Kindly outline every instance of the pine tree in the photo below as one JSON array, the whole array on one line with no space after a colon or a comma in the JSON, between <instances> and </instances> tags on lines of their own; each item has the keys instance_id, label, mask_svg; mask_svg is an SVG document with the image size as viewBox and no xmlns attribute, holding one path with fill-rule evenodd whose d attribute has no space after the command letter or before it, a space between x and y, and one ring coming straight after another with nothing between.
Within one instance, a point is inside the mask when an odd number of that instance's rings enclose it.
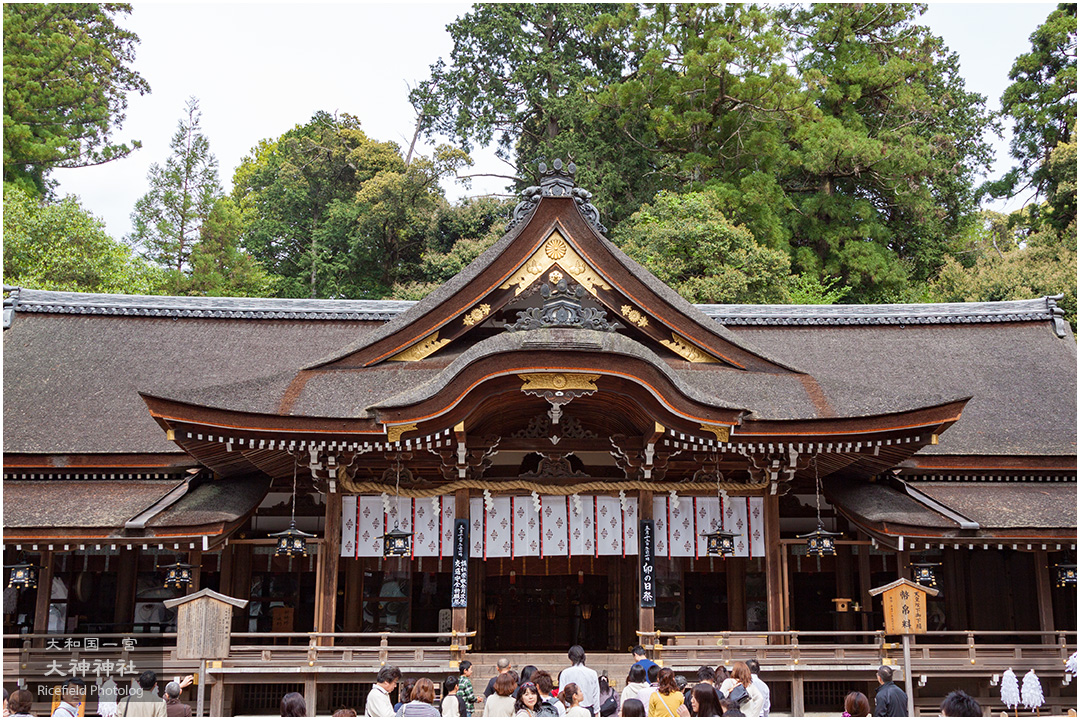
<instances>
[{"instance_id":1,"label":"pine tree","mask_svg":"<svg viewBox=\"0 0 1080 720\"><path fill-rule=\"evenodd\" d=\"M195 243L199 240L201 227L208 217L221 190L218 179L216 159L210 150L208 141L201 131L198 100L192 96L187 102L185 112L170 143L171 153L164 166L153 164L148 173L150 191L137 201L132 217L134 229L127 241L139 248L148 259L168 269L173 278L173 292L177 292L190 267L190 256Z\"/></svg>"}]
</instances>

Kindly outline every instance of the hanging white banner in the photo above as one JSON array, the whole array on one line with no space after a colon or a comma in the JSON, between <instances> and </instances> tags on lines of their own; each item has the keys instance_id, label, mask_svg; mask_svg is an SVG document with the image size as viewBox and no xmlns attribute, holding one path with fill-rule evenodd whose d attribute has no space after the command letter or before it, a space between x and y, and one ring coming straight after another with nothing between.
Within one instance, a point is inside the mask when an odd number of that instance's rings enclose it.
<instances>
[{"instance_id":1,"label":"hanging white banner","mask_svg":"<svg viewBox=\"0 0 1080 720\"><path fill-rule=\"evenodd\" d=\"M715 497L696 497L695 502L695 513L696 523L695 532L697 540L696 557L704 557L708 556L707 547L707 539L701 534L720 529L720 506L719 499Z\"/></svg>"},{"instance_id":2,"label":"hanging white banner","mask_svg":"<svg viewBox=\"0 0 1080 720\"><path fill-rule=\"evenodd\" d=\"M511 557L511 534L510 497L497 497L493 500L491 509L487 512L486 533L486 557Z\"/></svg>"},{"instance_id":3,"label":"hanging white banner","mask_svg":"<svg viewBox=\"0 0 1080 720\"><path fill-rule=\"evenodd\" d=\"M597 548L598 555L621 555L623 546L623 521L620 503L618 497L597 496L596 506Z\"/></svg>"},{"instance_id":4,"label":"hanging white banner","mask_svg":"<svg viewBox=\"0 0 1080 720\"><path fill-rule=\"evenodd\" d=\"M665 558L670 557L669 553L668 536L668 495L653 496L653 517L655 525L654 551L656 558Z\"/></svg>"},{"instance_id":5,"label":"hanging white banner","mask_svg":"<svg viewBox=\"0 0 1080 720\"><path fill-rule=\"evenodd\" d=\"M349 495L342 497L342 511L340 557L353 558L357 556L356 540L357 536L357 496Z\"/></svg>"},{"instance_id":6,"label":"hanging white banner","mask_svg":"<svg viewBox=\"0 0 1080 720\"><path fill-rule=\"evenodd\" d=\"M453 557L453 550L454 523L456 516L456 498L452 495L440 496L441 514L441 555L444 557Z\"/></svg>"},{"instance_id":7,"label":"hanging white banner","mask_svg":"<svg viewBox=\"0 0 1080 720\"><path fill-rule=\"evenodd\" d=\"M725 530L737 534L734 540L735 549L734 557L750 557L749 539L747 533L747 497L729 497L725 503Z\"/></svg>"},{"instance_id":8,"label":"hanging white banner","mask_svg":"<svg viewBox=\"0 0 1080 720\"><path fill-rule=\"evenodd\" d=\"M413 556L418 557L438 557L442 538L440 525L441 515L441 507L440 498L434 498L417 498L413 500L413 514L415 526L413 541Z\"/></svg>"},{"instance_id":9,"label":"hanging white banner","mask_svg":"<svg viewBox=\"0 0 1080 720\"><path fill-rule=\"evenodd\" d=\"M546 557L557 556L566 556L569 551L570 535L567 514L567 498L563 496L555 496L541 495L541 543L542 555Z\"/></svg>"},{"instance_id":10,"label":"hanging white banner","mask_svg":"<svg viewBox=\"0 0 1080 720\"><path fill-rule=\"evenodd\" d=\"M385 528L385 519L382 501L380 496L359 496L357 502L356 525L357 529L356 544L356 557L382 557L382 542L379 536L383 535Z\"/></svg>"},{"instance_id":11,"label":"hanging white banner","mask_svg":"<svg viewBox=\"0 0 1080 720\"><path fill-rule=\"evenodd\" d=\"M513 557L540 556L540 520L532 496L512 496L511 501L511 516L513 520Z\"/></svg>"},{"instance_id":12,"label":"hanging white banner","mask_svg":"<svg viewBox=\"0 0 1080 720\"><path fill-rule=\"evenodd\" d=\"M628 497L623 501L619 501L626 507L623 511L623 525L622 554L625 556L636 556L638 553L638 501L636 497Z\"/></svg>"},{"instance_id":13,"label":"hanging white banner","mask_svg":"<svg viewBox=\"0 0 1080 720\"><path fill-rule=\"evenodd\" d=\"M474 558L484 558L485 540L484 532L485 530L485 517L484 498L470 498L470 556Z\"/></svg>"},{"instance_id":14,"label":"hanging white banner","mask_svg":"<svg viewBox=\"0 0 1080 720\"><path fill-rule=\"evenodd\" d=\"M579 495L569 497L570 503L568 513L570 532L570 555L577 556L594 555L595 545L595 520L594 495Z\"/></svg>"},{"instance_id":15,"label":"hanging white banner","mask_svg":"<svg viewBox=\"0 0 1080 720\"><path fill-rule=\"evenodd\" d=\"M694 524L693 497L678 497L674 499L669 498L669 515L668 540L671 557L691 557L695 555L696 541L694 534Z\"/></svg>"},{"instance_id":16,"label":"hanging white banner","mask_svg":"<svg viewBox=\"0 0 1080 720\"><path fill-rule=\"evenodd\" d=\"M752 497L748 499L748 513L751 553L751 557L765 557L765 535L763 498L759 497Z\"/></svg>"}]
</instances>

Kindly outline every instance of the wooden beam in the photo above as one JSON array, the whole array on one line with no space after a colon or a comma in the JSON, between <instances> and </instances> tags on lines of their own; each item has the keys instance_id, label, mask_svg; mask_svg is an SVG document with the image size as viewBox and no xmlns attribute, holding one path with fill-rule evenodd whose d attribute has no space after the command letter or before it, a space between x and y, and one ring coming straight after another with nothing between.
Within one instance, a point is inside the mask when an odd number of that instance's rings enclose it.
<instances>
[{"instance_id":1,"label":"wooden beam","mask_svg":"<svg viewBox=\"0 0 1080 720\"><path fill-rule=\"evenodd\" d=\"M836 597L854 599L854 589L852 563L852 554L850 546L837 546L836 551ZM839 613L839 629L843 631L850 631L854 630L855 613L850 612Z\"/></svg>"},{"instance_id":2,"label":"wooden beam","mask_svg":"<svg viewBox=\"0 0 1080 720\"><path fill-rule=\"evenodd\" d=\"M783 549L780 543L779 512L779 494L766 494L764 500L766 587L768 614L768 631L777 632L784 630L784 608L787 600L783 589L783 563L781 555Z\"/></svg>"},{"instance_id":3,"label":"wooden beam","mask_svg":"<svg viewBox=\"0 0 1080 720\"><path fill-rule=\"evenodd\" d=\"M316 678L313 674L304 676L304 697L306 709L306 715L313 718L316 714L317 694ZM329 493L328 500L330 495L337 495L337 493Z\"/></svg>"},{"instance_id":4,"label":"wooden beam","mask_svg":"<svg viewBox=\"0 0 1080 720\"><path fill-rule=\"evenodd\" d=\"M342 495L337 492L328 492L326 496L324 526L324 541L319 548L318 557L316 595L316 632L333 633L335 628L337 602L338 568L340 552L342 509ZM318 645L334 646L334 638L319 638ZM312 702L314 702L314 682L312 681ZM308 707L309 714L313 714L313 707Z\"/></svg>"},{"instance_id":5,"label":"wooden beam","mask_svg":"<svg viewBox=\"0 0 1080 720\"><path fill-rule=\"evenodd\" d=\"M238 545L233 547L232 576L231 596L238 599L250 599L251 593L252 559L253 545ZM233 632L247 632L249 625L248 621L250 605L233 612Z\"/></svg>"},{"instance_id":6,"label":"wooden beam","mask_svg":"<svg viewBox=\"0 0 1080 720\"><path fill-rule=\"evenodd\" d=\"M801 717L805 715L804 689L803 674L796 671L792 677L791 701L792 705L791 715L794 717Z\"/></svg>"},{"instance_id":7,"label":"wooden beam","mask_svg":"<svg viewBox=\"0 0 1080 720\"><path fill-rule=\"evenodd\" d=\"M210 708L209 717L224 717L224 681L220 678L215 678L211 686L210 699ZM199 683L204 682L204 678L199 678Z\"/></svg>"},{"instance_id":8,"label":"wooden beam","mask_svg":"<svg viewBox=\"0 0 1080 720\"><path fill-rule=\"evenodd\" d=\"M46 550L41 553L38 563L41 568L38 575L38 584L35 601L35 613L33 630L34 634L43 634L48 632L49 614L53 573L53 564L55 556L52 550ZM44 639L36 639L33 643L33 647L44 647Z\"/></svg>"},{"instance_id":9,"label":"wooden beam","mask_svg":"<svg viewBox=\"0 0 1080 720\"><path fill-rule=\"evenodd\" d=\"M911 580L912 576L910 560L910 551L905 550L897 553L896 557L898 565L897 572L897 577Z\"/></svg>"},{"instance_id":10,"label":"wooden beam","mask_svg":"<svg viewBox=\"0 0 1080 720\"><path fill-rule=\"evenodd\" d=\"M362 584L363 572L362 561L356 558L344 560L345 566L345 615L343 622L345 632L359 632L362 627Z\"/></svg>"},{"instance_id":11,"label":"wooden beam","mask_svg":"<svg viewBox=\"0 0 1080 720\"><path fill-rule=\"evenodd\" d=\"M640 606L640 566L634 576L636 577L639 590L635 592L638 609L638 631L650 633L655 631L655 608L644 608ZM640 521L653 519L653 492L649 490L640 490L638 508ZM640 643L645 646L645 642L637 641L635 636L635 645Z\"/></svg>"}]
</instances>

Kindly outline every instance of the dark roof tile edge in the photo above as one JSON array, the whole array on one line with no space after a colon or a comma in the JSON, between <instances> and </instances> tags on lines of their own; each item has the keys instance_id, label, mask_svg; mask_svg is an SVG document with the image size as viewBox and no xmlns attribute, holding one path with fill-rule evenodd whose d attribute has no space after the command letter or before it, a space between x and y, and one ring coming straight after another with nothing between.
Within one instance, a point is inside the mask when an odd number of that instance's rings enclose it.
<instances>
[{"instance_id":1,"label":"dark roof tile edge","mask_svg":"<svg viewBox=\"0 0 1080 720\"><path fill-rule=\"evenodd\" d=\"M337 300L258 298L223 298L119 295L64 292L10 288L11 297L4 303L18 312L192 318L304 320L391 321L415 306L415 301L391 300ZM694 306L718 324L740 326L769 326L955 324L1056 321L1061 313L1054 296L1022 300L990 302L889 305L727 305L701 304Z\"/></svg>"}]
</instances>

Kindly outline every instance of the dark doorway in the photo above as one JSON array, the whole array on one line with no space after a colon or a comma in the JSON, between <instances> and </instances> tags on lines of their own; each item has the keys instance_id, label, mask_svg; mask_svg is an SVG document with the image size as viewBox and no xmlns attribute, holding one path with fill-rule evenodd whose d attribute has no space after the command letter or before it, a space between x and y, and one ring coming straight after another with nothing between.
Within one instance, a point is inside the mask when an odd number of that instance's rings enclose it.
<instances>
[{"instance_id":1,"label":"dark doorway","mask_svg":"<svg viewBox=\"0 0 1080 720\"><path fill-rule=\"evenodd\" d=\"M684 576L684 584L686 596L685 621L685 632L711 632L729 629L727 578L727 573L709 572L687 572Z\"/></svg>"},{"instance_id":2,"label":"dark doorway","mask_svg":"<svg viewBox=\"0 0 1080 720\"><path fill-rule=\"evenodd\" d=\"M793 629L811 631L827 631L836 630L836 620L837 614L832 600L836 592L836 578L832 572L800 573L796 572L791 575L792 592L791 605L791 620Z\"/></svg>"},{"instance_id":3,"label":"dark doorway","mask_svg":"<svg viewBox=\"0 0 1080 720\"><path fill-rule=\"evenodd\" d=\"M485 582L481 642L484 651L564 651L569 646L577 644L587 648L606 648L608 644L608 577L604 575L517 575L488 577Z\"/></svg>"}]
</instances>

